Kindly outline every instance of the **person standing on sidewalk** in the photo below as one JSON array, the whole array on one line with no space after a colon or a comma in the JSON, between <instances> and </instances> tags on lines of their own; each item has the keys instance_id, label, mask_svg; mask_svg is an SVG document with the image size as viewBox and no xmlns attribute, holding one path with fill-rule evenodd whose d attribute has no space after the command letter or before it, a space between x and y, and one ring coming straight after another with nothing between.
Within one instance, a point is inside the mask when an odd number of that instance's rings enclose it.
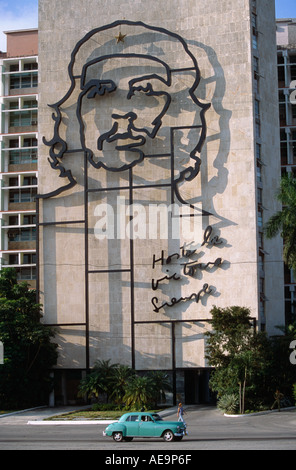
<instances>
[{"instance_id":1,"label":"person standing on sidewalk","mask_svg":"<svg viewBox=\"0 0 296 470\"><path fill-rule=\"evenodd\" d=\"M179 403L178 407L177 416L178 417L178 421L180 421L184 423L186 431L185 432L186 435L188 435L187 429L186 429L187 428L186 424L184 420L184 415L185 413L182 403Z\"/></svg>"},{"instance_id":2,"label":"person standing on sidewalk","mask_svg":"<svg viewBox=\"0 0 296 470\"><path fill-rule=\"evenodd\" d=\"M181 402L180 404L179 402L178 409L177 413L178 421L182 421L184 424L184 409Z\"/></svg>"}]
</instances>

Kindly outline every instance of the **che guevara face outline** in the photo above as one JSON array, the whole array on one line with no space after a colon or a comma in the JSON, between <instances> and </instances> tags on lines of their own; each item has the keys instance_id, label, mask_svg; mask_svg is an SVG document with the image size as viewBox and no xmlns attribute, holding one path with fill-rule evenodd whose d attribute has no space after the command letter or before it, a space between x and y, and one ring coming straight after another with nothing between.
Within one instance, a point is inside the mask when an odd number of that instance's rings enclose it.
<instances>
[{"instance_id":1,"label":"che guevara face outline","mask_svg":"<svg viewBox=\"0 0 296 470\"><path fill-rule=\"evenodd\" d=\"M94 94L102 95L107 92L111 93L115 92L116 83L109 81L104 82L82 83L86 70L91 64L90 62L85 64L82 71L77 71L76 57L83 51L84 46L90 42L98 34L113 33L114 38L119 28L124 26L127 33L130 26L134 35L137 29L145 32L146 37L152 31L151 42L155 39L155 34L160 36L161 40L176 41L183 50L186 66L178 68L170 66L164 61L147 53L141 56L154 61L163 66L166 72L166 77L157 77L168 89L163 91L169 94L172 74L179 73L183 71L191 71L194 77L193 82L188 90L188 96L199 110L200 122L200 135L190 153L190 164L178 174L172 183L177 198L183 203L188 204L180 197L179 186L182 182L194 180L200 170L201 160L199 156L206 137L206 125L205 114L211 105L200 102L195 93L200 80L200 73L196 58L191 52L185 40L177 34L160 27L151 26L139 21L120 20L107 25L94 29L85 35L76 45L72 52L68 70L70 81L70 88L62 99L50 106L54 110L52 117L54 124L54 134L51 140L43 139L44 144L50 147L48 160L52 168L60 172L59 176L68 179L68 184L40 197L51 197L73 187L77 183L70 168L66 168L66 158L64 164L64 158L67 154L72 152L68 147L68 142L61 136L60 129L63 119L62 108L74 92L79 92L76 114L79 124L81 133L80 138L83 148L88 149L83 135L84 129L84 124L81 118L81 109L82 99L86 96ZM154 138L160 128L163 116L168 111L170 99L168 99L159 117L150 134L142 128L137 128L133 115L125 117L129 125L126 136L132 137L132 132L144 134L138 140L139 146L127 144L130 152L137 153L137 158L118 167L109 168L107 162L95 161L92 151L88 153L88 160L96 167L114 171L122 171L127 168L131 168L141 162L145 156L141 153L140 146L145 138ZM117 140L111 130L109 135L105 137L105 141ZM135 81L132 85L136 88L142 86ZM118 54L109 54L105 59L113 57ZM93 62L98 62L102 58L96 57ZM130 54L135 57L142 54ZM80 91L76 89L80 83ZM153 91L147 90L147 94ZM124 52L118 55L123 56Z\"/></svg>"},{"instance_id":2,"label":"che guevara face outline","mask_svg":"<svg viewBox=\"0 0 296 470\"><path fill-rule=\"evenodd\" d=\"M117 74L112 74L112 70L108 72L108 76L114 75L114 79L103 79L99 77L87 80L87 71L111 59L103 56L92 61L84 66L81 79L81 92L78 99L76 115L80 124L80 139L83 150L87 152L89 161L96 169L103 168L110 171L123 171L133 167L143 161L145 154L142 148L147 139L154 139L162 124L162 119L168 110L171 102L171 97L168 91L171 84L171 74L167 65L158 59L152 58L138 54L120 54L111 56L114 64L114 59L130 59L134 61L139 58L153 65L161 66L164 71L162 76L155 73L140 75L128 80L119 79ZM110 128L103 133L97 128L98 136L95 147L87 144L92 140L87 137L94 129L89 132L83 118L82 108L85 100L94 101L97 97L97 112L100 113L100 101L105 95L118 94L118 86L121 81L128 82L123 99L124 103L120 113L110 110ZM145 119L145 104L148 98L156 103L152 121L151 118L151 109L149 114L150 120L144 119L145 125L138 126L140 112ZM117 156L117 162L112 162L104 159L103 152L106 147L110 147ZM123 162L119 156L126 153L130 156L130 162ZM155 82L162 85L162 90L154 89ZM126 102L130 103L127 110Z\"/></svg>"}]
</instances>

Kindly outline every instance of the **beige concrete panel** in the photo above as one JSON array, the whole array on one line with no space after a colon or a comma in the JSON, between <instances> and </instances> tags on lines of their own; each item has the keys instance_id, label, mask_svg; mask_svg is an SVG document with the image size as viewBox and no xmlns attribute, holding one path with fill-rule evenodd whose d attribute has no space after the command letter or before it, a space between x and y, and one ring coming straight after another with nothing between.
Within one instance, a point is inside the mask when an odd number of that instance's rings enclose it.
<instances>
[{"instance_id":1,"label":"beige concrete panel","mask_svg":"<svg viewBox=\"0 0 296 470\"><path fill-rule=\"evenodd\" d=\"M131 361L131 311L130 274L121 272L117 273L108 272L110 273L93 273L89 275L90 294L89 299L89 326L90 348L90 364L92 367L97 360L107 360L111 359L111 363L117 363L129 365Z\"/></svg>"},{"instance_id":2,"label":"beige concrete panel","mask_svg":"<svg viewBox=\"0 0 296 470\"><path fill-rule=\"evenodd\" d=\"M55 337L55 341L58 345L58 360L56 368L76 369L74 368L80 369L85 367L85 332L81 326L65 326L63 327L59 327L58 332Z\"/></svg>"},{"instance_id":3,"label":"beige concrete panel","mask_svg":"<svg viewBox=\"0 0 296 470\"><path fill-rule=\"evenodd\" d=\"M172 369L172 351L171 328L171 324L155 324L157 325L149 324L138 324L135 328L135 334L136 338L135 343L135 355L136 369L140 370L142 369L151 370Z\"/></svg>"},{"instance_id":4,"label":"beige concrete panel","mask_svg":"<svg viewBox=\"0 0 296 470\"><path fill-rule=\"evenodd\" d=\"M49 324L78 323L85 322L85 297L84 252L82 249L84 237L84 226L81 224L69 224L71 225L41 227L40 232L40 301L43 306L45 314L44 321Z\"/></svg>"}]
</instances>

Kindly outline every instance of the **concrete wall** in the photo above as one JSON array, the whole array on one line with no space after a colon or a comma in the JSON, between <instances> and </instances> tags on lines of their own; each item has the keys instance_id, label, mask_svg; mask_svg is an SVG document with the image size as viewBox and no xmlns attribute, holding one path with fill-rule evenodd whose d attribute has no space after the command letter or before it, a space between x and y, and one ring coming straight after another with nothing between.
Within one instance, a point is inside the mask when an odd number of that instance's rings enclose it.
<instances>
[{"instance_id":1,"label":"concrete wall","mask_svg":"<svg viewBox=\"0 0 296 470\"><path fill-rule=\"evenodd\" d=\"M170 369L174 359L176 367L205 367L203 333L210 327L210 311L213 305L224 307L235 305L249 307L253 317L259 318L259 285L258 244L253 55L251 44L251 12L248 0L219 1L157 0L133 2L70 0L65 10L62 0L39 0L39 59L40 69L39 132L49 142L54 134L53 114L62 117L58 137L67 144L67 151L60 160L50 159L55 169L48 164L49 146L39 143L39 193L44 195L68 184L65 171L71 170L77 184L70 189L40 202L41 223L77 221L71 224L49 225L40 227L40 288L46 323L66 325L60 331L60 367L91 367L98 358L131 365L139 369ZM93 80L104 77L117 85L116 93L128 86L130 78L156 74L160 77L152 90L169 93L171 99L170 106L162 117L161 127L153 139L145 132L144 159L134 150L132 154L112 149L112 138L104 142L104 153L97 152L97 138L110 129L110 114L128 113L133 105L126 95L95 92ZM264 200L269 216L276 208L272 195L278 181L280 164L277 124L278 116L274 65L276 60L274 13L270 0L258 0L258 26L263 33L259 39L261 73L264 78L261 101L261 141L265 165ZM282 276L278 261L282 258L280 245L277 239L270 244L269 264L265 272L266 297L270 298L266 322L269 329L282 322L283 308ZM185 217L178 218L181 234L169 237L151 210L151 204L172 204L172 181L178 180L181 174L187 178L178 187L180 198L191 205L181 204L174 192L174 200ZM138 135L148 119L153 130L153 120L164 108L167 95L149 95L146 91L147 104L134 104L133 111L141 121L132 132ZM172 36L138 25L120 24L99 31L86 40L72 57L75 61L69 78L68 67L74 47L89 31L122 19L137 21L172 32ZM207 136L200 155L200 172L190 181L197 160L189 154L201 139L201 116L208 104L212 105L206 112ZM105 221L104 207L126 230L113 238L113 225L107 225L109 237L101 240L98 234ZM190 96L196 75L190 53L197 59L201 77L199 85ZM128 207L134 202L134 240L130 240ZM196 252L186 258L180 248L185 244ZM90 155L82 151L83 146L94 151L85 167L85 158ZM117 54L138 54L137 61L133 63L134 56L118 59ZM57 144L52 147L56 155L62 156L62 146ZM173 71L170 84L163 62ZM172 320L179 321L175 325L175 345L172 340ZM97 62L97 57L112 55L112 60ZM190 55L186 50L175 34L185 39ZM195 222L193 234L184 222ZM190 265L183 265L195 261L194 273L189 271ZM126 117L123 124L137 125ZM89 193L85 193L86 175ZM88 275L85 282L85 259ZM119 32L126 37L118 41ZM177 254L171 260L167 260L168 255ZM54 109L47 106L58 102ZM81 129L86 140L81 141ZM123 134L127 128L117 130Z\"/></svg>"}]
</instances>

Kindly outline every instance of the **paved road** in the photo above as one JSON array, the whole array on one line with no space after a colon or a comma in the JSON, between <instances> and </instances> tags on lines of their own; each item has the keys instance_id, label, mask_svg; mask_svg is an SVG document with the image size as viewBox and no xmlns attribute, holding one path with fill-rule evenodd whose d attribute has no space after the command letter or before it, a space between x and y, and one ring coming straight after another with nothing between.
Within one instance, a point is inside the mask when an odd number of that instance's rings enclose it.
<instances>
[{"instance_id":1,"label":"paved road","mask_svg":"<svg viewBox=\"0 0 296 470\"><path fill-rule=\"evenodd\" d=\"M175 453L192 455L199 450L296 450L296 410L291 410L258 415L239 417L226 417L213 407L196 406L188 408L186 418L189 434L180 442L166 443L159 439L135 439L129 443L114 443L112 439L103 437L102 432L106 425L100 424L79 424L56 425L27 424L33 421L37 422L43 418L57 412L57 410L47 409L26 412L8 417L0 417L0 450L103 450L102 458L113 455L115 451L123 450L128 451L124 455L135 455L139 451ZM163 419L171 419L173 416L168 416Z\"/></svg>"}]
</instances>

